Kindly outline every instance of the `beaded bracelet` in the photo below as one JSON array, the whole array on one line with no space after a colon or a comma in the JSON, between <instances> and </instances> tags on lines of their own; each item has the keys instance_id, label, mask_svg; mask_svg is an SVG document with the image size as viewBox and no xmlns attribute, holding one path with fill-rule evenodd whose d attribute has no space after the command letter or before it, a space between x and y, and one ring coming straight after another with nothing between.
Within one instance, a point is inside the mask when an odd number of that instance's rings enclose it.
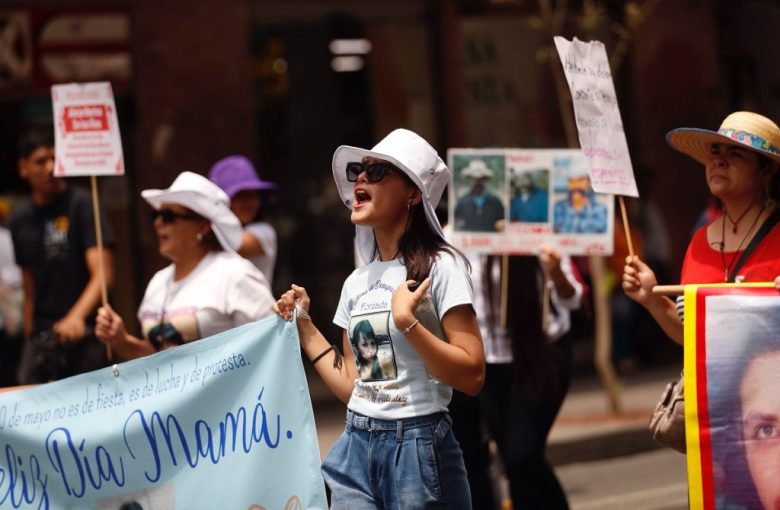
<instances>
[{"instance_id":1,"label":"beaded bracelet","mask_svg":"<svg viewBox=\"0 0 780 510\"><path fill-rule=\"evenodd\" d=\"M408 334L413 328L419 324L419 319L416 319L416 320L403 330L400 332L404 335Z\"/></svg>"}]
</instances>

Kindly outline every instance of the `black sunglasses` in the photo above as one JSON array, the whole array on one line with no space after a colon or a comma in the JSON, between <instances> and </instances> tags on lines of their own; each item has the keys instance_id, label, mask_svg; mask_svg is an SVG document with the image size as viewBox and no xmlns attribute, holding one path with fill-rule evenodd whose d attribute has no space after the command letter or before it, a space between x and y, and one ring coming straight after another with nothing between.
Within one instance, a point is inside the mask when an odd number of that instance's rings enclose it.
<instances>
[{"instance_id":1,"label":"black sunglasses","mask_svg":"<svg viewBox=\"0 0 780 510\"><path fill-rule=\"evenodd\" d=\"M399 171L397 167L390 163L381 162L375 163L365 164L361 162L351 162L346 164L346 174L348 182L356 182L359 175L365 171L367 182L372 183L380 182L386 175L392 171Z\"/></svg>"},{"instance_id":2,"label":"black sunglasses","mask_svg":"<svg viewBox=\"0 0 780 510\"><path fill-rule=\"evenodd\" d=\"M164 224L169 224L173 223L179 219L189 219L193 220L202 218L200 216L194 213L178 213L172 210L168 209L161 209L155 210L152 214L152 218L155 219L160 218Z\"/></svg>"}]
</instances>

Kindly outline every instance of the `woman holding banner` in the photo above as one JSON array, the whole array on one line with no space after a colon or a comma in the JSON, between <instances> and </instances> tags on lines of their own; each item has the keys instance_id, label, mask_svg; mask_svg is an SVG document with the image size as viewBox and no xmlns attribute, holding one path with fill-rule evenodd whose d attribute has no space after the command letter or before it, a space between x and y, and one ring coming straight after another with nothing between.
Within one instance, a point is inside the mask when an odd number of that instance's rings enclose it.
<instances>
[{"instance_id":1,"label":"woman holding banner","mask_svg":"<svg viewBox=\"0 0 780 510\"><path fill-rule=\"evenodd\" d=\"M323 473L332 495L332 508L470 508L470 496L461 450L454 437L447 408L453 388L474 396L480 391L484 377L484 357L481 337L472 303L472 289L465 258L446 242L434 210L449 179L449 169L425 140L409 130L399 129L390 133L371 150L341 145L334 154L332 168L340 196L351 211L360 256L368 264L355 270L346 280L333 322L344 329L341 345L346 362L342 364L337 349L326 340L309 318L310 299L304 288L295 285L278 300L273 309L286 320L295 319L303 349L333 393L348 405L346 429L324 460ZM390 335L387 351L392 353L397 371L381 380L365 379L359 375L350 338L361 321L370 320L377 335Z\"/></svg>"},{"instance_id":2,"label":"woman holding banner","mask_svg":"<svg viewBox=\"0 0 780 510\"><path fill-rule=\"evenodd\" d=\"M697 160L705 166L705 177L710 191L720 202L722 213L716 220L696 231L690 243L683 263L681 284L695 284L733 282L774 282L780 291L780 206L780 171L780 128L768 118L752 112L735 112L728 116L717 131L692 128L675 129L667 134L667 142L675 149ZM667 297L653 294L652 289L657 283L655 275L650 267L636 257L628 257L624 268L623 287L627 295L638 302L648 310L668 336L678 343L683 343L682 299L676 303Z\"/></svg>"},{"instance_id":3,"label":"woman holding banner","mask_svg":"<svg viewBox=\"0 0 780 510\"><path fill-rule=\"evenodd\" d=\"M121 318L108 306L99 308L95 331L98 338L125 359L137 358L164 349L209 336L270 315L273 299L266 278L253 264L234 252L241 244L242 229L239 220L229 209L229 198L220 188L201 175L183 171L169 188L162 190L152 189L142 191L142 196L154 209L154 226L158 238L160 254L173 262L155 274L148 285L138 313L143 333L142 339L128 334Z\"/></svg>"}]
</instances>

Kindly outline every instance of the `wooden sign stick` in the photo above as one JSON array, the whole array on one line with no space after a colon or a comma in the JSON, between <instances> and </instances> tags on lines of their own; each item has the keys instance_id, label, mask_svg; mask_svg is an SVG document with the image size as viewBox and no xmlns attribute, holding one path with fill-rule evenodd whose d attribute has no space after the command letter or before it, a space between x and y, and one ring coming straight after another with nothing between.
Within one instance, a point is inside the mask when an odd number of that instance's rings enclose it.
<instances>
[{"instance_id":1,"label":"wooden sign stick","mask_svg":"<svg viewBox=\"0 0 780 510\"><path fill-rule=\"evenodd\" d=\"M108 306L107 289L104 266L102 230L97 185L95 174L90 176L94 219L98 252L98 273L100 284L102 306ZM111 347L107 345L106 352L108 360L112 361L112 351Z\"/></svg>"},{"instance_id":2,"label":"wooden sign stick","mask_svg":"<svg viewBox=\"0 0 780 510\"><path fill-rule=\"evenodd\" d=\"M684 294L684 285L655 285L652 290L653 294L657 295L668 296L678 296Z\"/></svg>"},{"instance_id":3,"label":"wooden sign stick","mask_svg":"<svg viewBox=\"0 0 780 510\"><path fill-rule=\"evenodd\" d=\"M633 245L631 236L629 226L625 204L624 198L622 195L618 195L621 212L622 220L623 224L629 252L629 255L633 258L634 254Z\"/></svg>"},{"instance_id":4,"label":"wooden sign stick","mask_svg":"<svg viewBox=\"0 0 780 510\"><path fill-rule=\"evenodd\" d=\"M506 328L507 311L508 278L508 255L502 255L501 284L500 309L500 325L502 328Z\"/></svg>"}]
</instances>

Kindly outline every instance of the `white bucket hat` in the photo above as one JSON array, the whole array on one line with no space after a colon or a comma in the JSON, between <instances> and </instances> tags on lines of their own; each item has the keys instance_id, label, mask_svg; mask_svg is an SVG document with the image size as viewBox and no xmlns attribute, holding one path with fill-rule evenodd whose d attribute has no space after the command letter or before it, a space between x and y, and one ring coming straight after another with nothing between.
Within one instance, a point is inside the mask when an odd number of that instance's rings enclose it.
<instances>
[{"instance_id":1,"label":"white bucket hat","mask_svg":"<svg viewBox=\"0 0 780 510\"><path fill-rule=\"evenodd\" d=\"M411 131L404 129L396 129L390 133L370 150L349 146L339 146L334 153L332 164L333 175L341 198L348 208L352 208L354 197L354 183L347 180L346 165L350 162L360 162L366 157L372 157L390 162L404 172L422 192L422 203L429 226L441 239L445 237L435 212L444 190L449 181L449 170L437 153L423 138ZM357 250L365 263L371 262L375 248L375 240L372 227L356 225Z\"/></svg>"},{"instance_id":2,"label":"white bucket hat","mask_svg":"<svg viewBox=\"0 0 780 510\"><path fill-rule=\"evenodd\" d=\"M478 178L491 178L494 176L493 172L489 169L484 161L480 159L475 159L470 161L467 167L462 170L461 175L467 177Z\"/></svg>"},{"instance_id":3,"label":"white bucket hat","mask_svg":"<svg viewBox=\"0 0 780 510\"><path fill-rule=\"evenodd\" d=\"M163 203L177 204L187 208L211 221L211 228L220 244L227 252L234 252L240 247L242 239L242 227L239 220L229 208L230 199L224 191L205 177L188 171L181 172L168 189L148 189L141 192L142 196L155 210L159 210Z\"/></svg>"}]
</instances>

